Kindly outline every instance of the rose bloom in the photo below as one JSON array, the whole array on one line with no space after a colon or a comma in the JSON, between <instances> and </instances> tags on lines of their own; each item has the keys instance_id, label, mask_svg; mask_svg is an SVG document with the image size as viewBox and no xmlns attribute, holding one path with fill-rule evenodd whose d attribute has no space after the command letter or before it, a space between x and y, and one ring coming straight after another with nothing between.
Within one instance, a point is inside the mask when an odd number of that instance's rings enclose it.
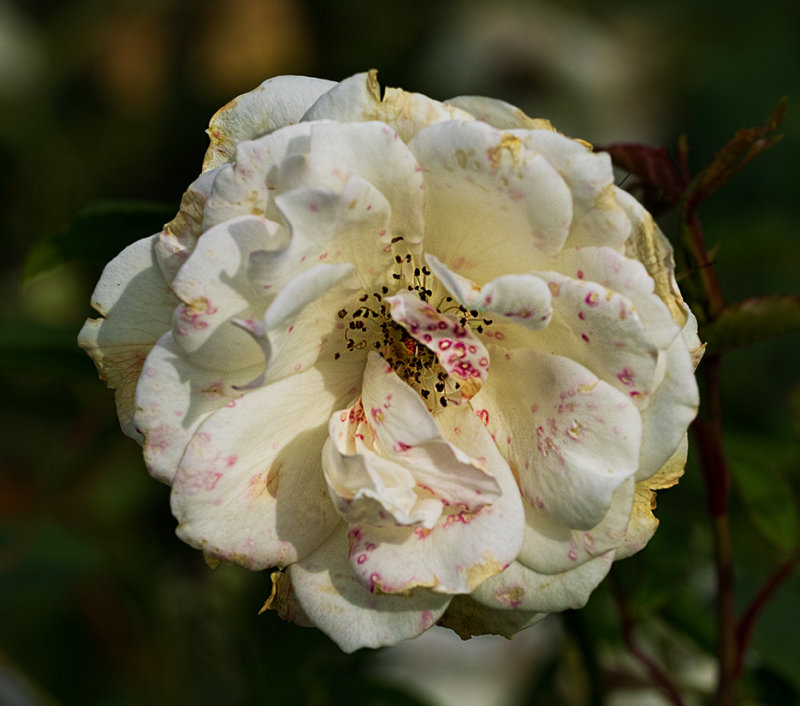
<instances>
[{"instance_id":1,"label":"rose bloom","mask_svg":"<svg viewBox=\"0 0 800 706\"><path fill-rule=\"evenodd\" d=\"M255 570L272 569L273 590L267 604L288 620L322 629L345 651L396 643L439 623L466 637L487 632L509 636L552 612L583 606L612 563L643 548L655 530L654 491L677 483L686 459L686 428L697 412L698 394L692 370L701 350L695 323L674 282L671 249L642 205L615 186L609 157L500 101L469 96L442 102L394 88L382 94L373 71L338 83L303 77L276 77L227 105L212 118L203 171L184 194L178 215L160 233L133 243L106 267L91 302L103 318L88 320L78 338L115 394L122 429L141 444L150 474L172 486L171 505L180 538L209 556Z\"/></svg>"}]
</instances>

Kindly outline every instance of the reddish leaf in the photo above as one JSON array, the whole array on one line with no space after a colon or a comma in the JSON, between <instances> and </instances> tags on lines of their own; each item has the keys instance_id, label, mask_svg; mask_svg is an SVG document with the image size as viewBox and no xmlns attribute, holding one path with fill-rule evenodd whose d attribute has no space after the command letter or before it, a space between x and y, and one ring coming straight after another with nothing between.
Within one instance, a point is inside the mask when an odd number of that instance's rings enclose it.
<instances>
[{"instance_id":1,"label":"reddish leaf","mask_svg":"<svg viewBox=\"0 0 800 706\"><path fill-rule=\"evenodd\" d=\"M750 128L742 128L735 133L732 139L719 150L709 164L700 172L691 188L691 192L687 200L686 211L689 216L704 201L724 185L759 153L768 149L782 139L783 135L768 135L777 129L785 118L788 107L788 97L784 96L776 105L771 116L760 125Z\"/></svg>"},{"instance_id":2,"label":"reddish leaf","mask_svg":"<svg viewBox=\"0 0 800 706\"><path fill-rule=\"evenodd\" d=\"M617 166L628 171L636 178L636 182L630 186L632 191L638 190L642 192L641 199L649 210L657 212L670 207L680 200L688 184L688 178L677 169L665 147L652 147L636 143L614 143L609 145L596 148L600 151L608 152Z\"/></svg>"}]
</instances>

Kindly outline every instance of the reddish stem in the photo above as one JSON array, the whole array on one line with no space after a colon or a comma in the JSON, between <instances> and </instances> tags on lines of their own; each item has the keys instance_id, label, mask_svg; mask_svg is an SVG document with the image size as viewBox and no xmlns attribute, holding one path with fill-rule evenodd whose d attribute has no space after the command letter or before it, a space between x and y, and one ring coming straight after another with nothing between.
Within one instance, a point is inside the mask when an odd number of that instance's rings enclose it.
<instances>
[{"instance_id":1,"label":"reddish stem","mask_svg":"<svg viewBox=\"0 0 800 706\"><path fill-rule=\"evenodd\" d=\"M645 669L652 683L660 687L674 706L687 706L687 702L683 698L680 692L667 673L646 653L638 642L635 635L635 622L625 599L625 595L615 574L612 571L611 578L612 592L621 622L624 640L629 650Z\"/></svg>"},{"instance_id":2,"label":"reddish stem","mask_svg":"<svg viewBox=\"0 0 800 706\"><path fill-rule=\"evenodd\" d=\"M776 590L792 573L800 557L800 546L794 550L790 558L771 575L756 594L739 622L736 633L738 649L734 677L738 677L742 671L745 653L750 642L757 619Z\"/></svg>"}]
</instances>

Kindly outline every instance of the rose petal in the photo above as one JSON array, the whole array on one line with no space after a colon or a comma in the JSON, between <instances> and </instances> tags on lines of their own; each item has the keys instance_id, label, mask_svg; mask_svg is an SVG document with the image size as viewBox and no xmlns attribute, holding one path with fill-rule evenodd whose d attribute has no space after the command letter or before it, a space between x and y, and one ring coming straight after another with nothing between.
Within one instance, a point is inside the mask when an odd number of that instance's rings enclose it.
<instances>
[{"instance_id":1,"label":"rose petal","mask_svg":"<svg viewBox=\"0 0 800 706\"><path fill-rule=\"evenodd\" d=\"M625 532L625 537L616 552L615 559L621 559L626 558L642 549L650 540L658 526L659 522L653 513L656 505L656 491L674 486L683 474L686 463L688 448L687 438L685 434L675 451L657 474L637 483L633 506L629 522Z\"/></svg>"},{"instance_id":2,"label":"rose petal","mask_svg":"<svg viewBox=\"0 0 800 706\"><path fill-rule=\"evenodd\" d=\"M286 190L276 178L279 165L291 155L304 154L308 151L312 124L302 123L280 129L273 133L255 140L242 142L235 146L235 163L222 165L216 170L213 185L204 207L203 228L207 230L230 219L246 215L258 216L274 221L280 221L280 215L274 205L274 196Z\"/></svg>"},{"instance_id":3,"label":"rose petal","mask_svg":"<svg viewBox=\"0 0 800 706\"><path fill-rule=\"evenodd\" d=\"M554 261L552 269L575 279L595 282L610 290L620 294L630 300L648 337L657 348L666 349L678 335L679 329L665 304L654 292L654 282L642 264L608 248L585 247L564 250Z\"/></svg>"},{"instance_id":4,"label":"rose petal","mask_svg":"<svg viewBox=\"0 0 800 706\"><path fill-rule=\"evenodd\" d=\"M87 320L78 336L78 343L93 359L100 376L114 392L120 424L124 433L142 444L142 436L136 429L133 419L135 408L134 397L137 381L148 353L159 338L169 329L172 313L177 303L158 265L154 251L154 244L158 236L152 236L136 242L126 248L106 266L92 296L91 304L104 318Z\"/></svg>"},{"instance_id":5,"label":"rose petal","mask_svg":"<svg viewBox=\"0 0 800 706\"><path fill-rule=\"evenodd\" d=\"M310 140L307 150L283 159L275 176L275 183L280 185L283 191L310 186L323 187L340 193L351 177L357 176L370 184L387 199L391 207L390 229L393 238L402 238L412 254L417 255L423 232L423 179L413 154L392 128L382 123L318 123L311 123Z\"/></svg>"},{"instance_id":6,"label":"rose petal","mask_svg":"<svg viewBox=\"0 0 800 706\"><path fill-rule=\"evenodd\" d=\"M324 455L323 464L334 501L351 524L368 518L375 524L397 523L407 525L419 522L429 530L441 515L444 506L456 506L465 511L474 512L496 499L499 493L498 483L479 463L446 441L419 395L400 378L376 352L369 352L364 376L361 399L354 405L333 415L329 427L331 443ZM380 516L381 512L389 517L384 521Z\"/></svg>"},{"instance_id":7,"label":"rose petal","mask_svg":"<svg viewBox=\"0 0 800 706\"><path fill-rule=\"evenodd\" d=\"M288 571L296 597L305 614L345 652L352 652L362 647L376 647L393 644L417 636L432 626L446 609L451 597L422 589L412 590L406 595L389 595L370 592L353 576L348 559L347 537L343 527L338 527L318 550L298 563L292 564Z\"/></svg>"},{"instance_id":8,"label":"rose petal","mask_svg":"<svg viewBox=\"0 0 800 706\"><path fill-rule=\"evenodd\" d=\"M265 81L255 89L236 98L221 109L212 117L208 130L210 145L204 158L203 172L233 159L237 144L245 140L250 140L300 120L305 112L318 98L337 84L331 81L300 76L279 76Z\"/></svg>"},{"instance_id":9,"label":"rose petal","mask_svg":"<svg viewBox=\"0 0 800 706\"><path fill-rule=\"evenodd\" d=\"M187 261L174 279L172 288L181 301L173 316L173 327L175 342L190 360L199 367L217 371L249 368L263 362L259 349L248 335L233 323L234 318L261 318L265 307L264 296L252 287L248 274L248 265L251 254L274 246L277 238L279 243L278 225L257 217L243 216L220 225L205 232Z\"/></svg>"},{"instance_id":10,"label":"rose petal","mask_svg":"<svg viewBox=\"0 0 800 706\"><path fill-rule=\"evenodd\" d=\"M694 368L692 358L682 337L678 336L666 352L663 377L659 385L650 397L649 404L641 413L643 427L641 452L639 466L636 476L637 481L645 479L656 473L668 460L682 442L687 428L697 414L699 403L699 394L696 381L693 374Z\"/></svg>"},{"instance_id":11,"label":"rose petal","mask_svg":"<svg viewBox=\"0 0 800 706\"><path fill-rule=\"evenodd\" d=\"M525 503L526 520L525 540L517 559L523 566L542 574L557 574L572 569L589 560L619 547L625 539L633 505L635 480L630 476L612 494L609 508L602 520L593 528L586 530L575 530L554 522L536 506Z\"/></svg>"},{"instance_id":12,"label":"rose petal","mask_svg":"<svg viewBox=\"0 0 800 706\"><path fill-rule=\"evenodd\" d=\"M659 351L651 339L632 303L628 298L595 282L569 277L556 272L540 272L540 276L548 282L552 295L553 320L550 326L536 333L536 341L531 343L535 348L564 355L576 361L625 394L639 407L645 407L649 401L649 396L660 380Z\"/></svg>"},{"instance_id":13,"label":"rose petal","mask_svg":"<svg viewBox=\"0 0 800 706\"><path fill-rule=\"evenodd\" d=\"M487 123L495 128L503 130L520 128L528 130L539 129L555 130L548 120L531 118L519 108L501 100L479 96L460 96L446 100L443 104L457 107L467 112L479 120Z\"/></svg>"},{"instance_id":14,"label":"rose petal","mask_svg":"<svg viewBox=\"0 0 800 706\"><path fill-rule=\"evenodd\" d=\"M547 515L554 523L575 529L589 530L598 524L607 513L613 493L637 468L641 434L640 416L628 398L570 359L554 355L543 355L530 349L492 353L493 369L487 383L470 403L495 439L499 449L517 476L523 497Z\"/></svg>"},{"instance_id":15,"label":"rose petal","mask_svg":"<svg viewBox=\"0 0 800 706\"><path fill-rule=\"evenodd\" d=\"M165 483L171 483L187 445L199 426L211 413L232 402L242 394L236 386L246 383L259 373L260 367L246 368L234 372L201 369L189 362L180 348L175 343L172 332L167 332L151 350L144 365L136 390L136 413L134 419L136 427L144 437L143 447L145 461L151 474Z\"/></svg>"},{"instance_id":16,"label":"rose petal","mask_svg":"<svg viewBox=\"0 0 800 706\"><path fill-rule=\"evenodd\" d=\"M321 466L321 450L327 434L327 422L333 410L352 395L357 385L361 366L349 366L342 360L337 366L323 365L249 392L231 406L222 408L203 422L188 445L173 482L172 509L179 522L177 533L184 541L212 555L254 569L288 565L314 550L326 537L339 519L329 499Z\"/></svg>"},{"instance_id":17,"label":"rose petal","mask_svg":"<svg viewBox=\"0 0 800 706\"><path fill-rule=\"evenodd\" d=\"M686 306L675 281L675 265L671 245L656 225L651 215L628 193L620 189L616 189L616 201L626 213L632 225L630 236L625 243L625 255L642 263L654 281L655 292L667 306L674 320L681 326L685 326L687 315Z\"/></svg>"},{"instance_id":18,"label":"rose petal","mask_svg":"<svg viewBox=\"0 0 800 706\"><path fill-rule=\"evenodd\" d=\"M474 590L471 595L474 600L491 608L522 611L526 613L535 612L549 613L581 608L585 605L593 591L608 572L614 559L614 551L612 550L559 574L539 574L516 561L502 573L489 578Z\"/></svg>"},{"instance_id":19,"label":"rose petal","mask_svg":"<svg viewBox=\"0 0 800 706\"><path fill-rule=\"evenodd\" d=\"M426 249L451 269L482 284L502 275L523 273L542 266L560 250L568 234L572 217L572 198L562 178L541 155L527 148L522 139L507 132L498 131L481 122L452 122L430 126L420 131L409 144L423 171L427 196L425 205Z\"/></svg>"},{"instance_id":20,"label":"rose petal","mask_svg":"<svg viewBox=\"0 0 800 706\"><path fill-rule=\"evenodd\" d=\"M389 279L388 271L395 266L395 255L393 251L391 225L392 209L385 197L373 186L359 177L352 176L339 192L321 187L300 188L277 197L276 204L291 233L291 239L285 251L265 252L253 259L250 275L253 283L267 291L276 291L299 272L321 262L328 263L350 262L354 264L361 283L366 288Z\"/></svg>"},{"instance_id":21,"label":"rose petal","mask_svg":"<svg viewBox=\"0 0 800 706\"><path fill-rule=\"evenodd\" d=\"M528 329L535 330L546 327L551 320L550 291L544 280L534 275L504 275L490 281L482 287L450 270L433 255L427 254L426 260L431 270L458 302L467 309L488 312L506 317Z\"/></svg>"},{"instance_id":22,"label":"rose petal","mask_svg":"<svg viewBox=\"0 0 800 706\"><path fill-rule=\"evenodd\" d=\"M565 248L585 246L606 246L620 250L631 232L631 226L624 209L618 204L611 159L607 153L594 153L590 145L580 140L574 140L552 130L513 131L523 142L528 149L541 154L566 183L572 198L572 219L568 238L564 244Z\"/></svg>"},{"instance_id":23,"label":"rose petal","mask_svg":"<svg viewBox=\"0 0 800 706\"><path fill-rule=\"evenodd\" d=\"M218 170L212 170L204 173L194 181L184 193L182 197L178 214L162 230L154 247L159 264L166 280L171 282L192 251L202 231L205 204L211 193Z\"/></svg>"},{"instance_id":24,"label":"rose petal","mask_svg":"<svg viewBox=\"0 0 800 706\"><path fill-rule=\"evenodd\" d=\"M546 613L528 612L516 610L495 610L477 602L467 595L456 595L437 624L450 629L457 633L461 639L466 640L473 636L490 634L510 637L520 631L535 624L548 615Z\"/></svg>"},{"instance_id":25,"label":"rose petal","mask_svg":"<svg viewBox=\"0 0 800 706\"><path fill-rule=\"evenodd\" d=\"M435 123L455 119L471 119L470 115L456 107L444 104L421 94L408 92L394 88L386 88L382 99L376 71L372 70L346 79L320 97L304 116L304 120L330 119L340 122L356 122L379 121L390 125L406 143L422 128Z\"/></svg>"},{"instance_id":26,"label":"rose petal","mask_svg":"<svg viewBox=\"0 0 800 706\"><path fill-rule=\"evenodd\" d=\"M471 398L485 381L489 370L489 355L483 343L464 325L450 317L439 313L435 308L412 293L401 293L385 299L391 304L391 316L399 324L415 339L434 353L443 369L459 384L462 395L465 399Z\"/></svg>"},{"instance_id":27,"label":"rose petal","mask_svg":"<svg viewBox=\"0 0 800 706\"><path fill-rule=\"evenodd\" d=\"M524 518L521 500L512 474L477 417L465 406L444 409L435 419L443 434L467 456L484 465L500 492L488 487L480 491L477 503L449 503L434 527L399 527L358 524L351 526L349 533L351 567L365 587L385 593L401 593L415 587L425 586L442 593L463 593L471 591L486 578L501 571L513 561L519 551L523 537ZM438 478L431 476L429 488L435 493L441 486L441 476L450 469L443 467ZM410 471L416 475L420 466L415 464ZM475 485L465 476L464 485Z\"/></svg>"}]
</instances>

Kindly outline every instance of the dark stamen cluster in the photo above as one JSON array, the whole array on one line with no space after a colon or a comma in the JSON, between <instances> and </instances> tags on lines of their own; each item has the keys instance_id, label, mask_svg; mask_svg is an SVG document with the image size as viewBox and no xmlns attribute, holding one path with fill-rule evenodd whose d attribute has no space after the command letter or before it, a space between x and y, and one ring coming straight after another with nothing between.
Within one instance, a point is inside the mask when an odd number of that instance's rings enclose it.
<instances>
[{"instance_id":1,"label":"dark stamen cluster","mask_svg":"<svg viewBox=\"0 0 800 706\"><path fill-rule=\"evenodd\" d=\"M379 292L365 293L358 298L359 306L351 311L343 307L338 313L339 319L347 320L344 330L346 351L362 351L370 347L379 352L398 375L418 391L430 409L447 406L448 402L460 397L460 383L448 376L433 352L415 339L400 325L391 318L391 306L384 300L391 290L384 285ZM416 293L423 302L428 302L435 294L428 283L432 273L427 266L417 267L410 253L394 255L397 270L391 274L393 279L411 282L406 287L407 291ZM449 295L441 300L436 308L443 313L449 313L456 318L463 327L468 325L479 333L483 333L485 327L493 324L491 319L479 318L480 312L460 305ZM402 236L392 239L393 244L402 241ZM339 359L342 352L335 352L334 358Z\"/></svg>"}]
</instances>

